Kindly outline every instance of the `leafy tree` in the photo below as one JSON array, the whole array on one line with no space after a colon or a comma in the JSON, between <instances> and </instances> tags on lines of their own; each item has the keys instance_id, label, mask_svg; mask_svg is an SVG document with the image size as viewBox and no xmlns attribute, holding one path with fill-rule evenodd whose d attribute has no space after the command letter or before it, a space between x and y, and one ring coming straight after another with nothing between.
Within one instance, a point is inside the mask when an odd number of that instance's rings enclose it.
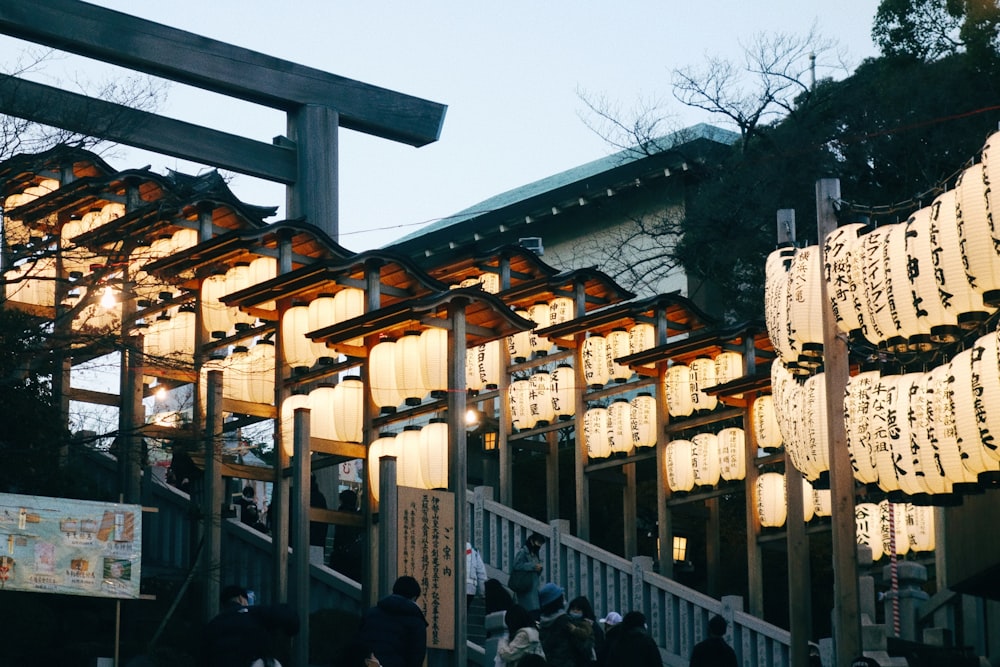
<instances>
[{"instance_id":1,"label":"leafy tree","mask_svg":"<svg viewBox=\"0 0 1000 667\"><path fill-rule=\"evenodd\" d=\"M996 52L998 44L998 22L1000 18L1000 8L994 0L883 0L877 9L872 31L873 39L884 57L913 59L928 62L965 51L977 58Z\"/></svg>"}]
</instances>

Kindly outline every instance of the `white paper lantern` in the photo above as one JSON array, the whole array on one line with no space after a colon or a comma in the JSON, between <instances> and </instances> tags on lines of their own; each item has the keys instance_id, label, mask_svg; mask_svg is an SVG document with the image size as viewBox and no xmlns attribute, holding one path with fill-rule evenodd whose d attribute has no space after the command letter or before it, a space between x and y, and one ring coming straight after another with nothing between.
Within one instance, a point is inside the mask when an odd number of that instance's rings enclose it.
<instances>
[{"instance_id":1,"label":"white paper lantern","mask_svg":"<svg viewBox=\"0 0 1000 667\"><path fill-rule=\"evenodd\" d=\"M906 508L907 534L909 541L910 550L916 552L935 551L935 531L934 508L930 506L920 506L907 503Z\"/></svg>"},{"instance_id":2,"label":"white paper lantern","mask_svg":"<svg viewBox=\"0 0 1000 667\"><path fill-rule=\"evenodd\" d=\"M250 261L250 284L255 285L260 284L277 276L277 262L276 258L268 256L259 256ZM259 308L266 310L272 310L276 308L275 302L269 301L258 305Z\"/></svg>"},{"instance_id":3,"label":"white paper lantern","mask_svg":"<svg viewBox=\"0 0 1000 667\"><path fill-rule=\"evenodd\" d=\"M316 345L306 335L309 331L308 305L301 303L295 303L283 313L281 321L281 334L282 350L286 364L293 368L309 369L316 361Z\"/></svg>"},{"instance_id":4,"label":"white paper lantern","mask_svg":"<svg viewBox=\"0 0 1000 667\"><path fill-rule=\"evenodd\" d=\"M875 452L872 446L869 429L867 429L868 412L871 407L869 397L876 388L880 380L879 372L872 370L861 372L849 378L845 391L844 407L845 432L848 451L854 473L855 479L862 483L867 484L876 482L879 476L875 466Z\"/></svg>"},{"instance_id":5,"label":"white paper lantern","mask_svg":"<svg viewBox=\"0 0 1000 667\"><path fill-rule=\"evenodd\" d=\"M467 387L476 391L487 390L495 390L499 384L500 342L496 340L468 349L466 357L467 381Z\"/></svg>"},{"instance_id":6,"label":"white paper lantern","mask_svg":"<svg viewBox=\"0 0 1000 667\"><path fill-rule=\"evenodd\" d=\"M500 292L500 276L496 273L484 273L479 276L479 281L484 291L491 294L496 294Z\"/></svg>"},{"instance_id":7,"label":"white paper lantern","mask_svg":"<svg viewBox=\"0 0 1000 667\"><path fill-rule=\"evenodd\" d=\"M333 388L332 405L335 439L342 441L359 443L363 441L363 414L364 388L362 380L355 376L349 376L344 378Z\"/></svg>"},{"instance_id":8,"label":"white paper lantern","mask_svg":"<svg viewBox=\"0 0 1000 667\"><path fill-rule=\"evenodd\" d=\"M334 296L330 293L320 293L308 303L307 308L308 320L307 331L314 332L334 324ZM325 345L309 339L313 349L313 355L318 362L326 364L332 363L337 353Z\"/></svg>"},{"instance_id":9,"label":"white paper lantern","mask_svg":"<svg viewBox=\"0 0 1000 667\"><path fill-rule=\"evenodd\" d=\"M446 329L435 327L429 327L420 333L420 372L421 382L425 393L429 391L436 396L444 396L448 389L448 333Z\"/></svg>"},{"instance_id":10,"label":"white paper lantern","mask_svg":"<svg viewBox=\"0 0 1000 667\"><path fill-rule=\"evenodd\" d=\"M530 383L528 379L520 378L511 381L508 387L508 398L510 409L513 428L520 430L532 428L535 424L532 420L529 409L530 397Z\"/></svg>"},{"instance_id":11,"label":"white paper lantern","mask_svg":"<svg viewBox=\"0 0 1000 667\"><path fill-rule=\"evenodd\" d=\"M857 543L866 545L871 549L873 562L883 558L884 550L881 529L881 512L877 503L858 503L855 507L856 531Z\"/></svg>"},{"instance_id":12,"label":"white paper lantern","mask_svg":"<svg viewBox=\"0 0 1000 667\"><path fill-rule=\"evenodd\" d=\"M384 456L389 456L396 457L398 466L398 443L394 434L384 433L369 446L367 468L369 484L369 489L375 501L379 502L380 471L379 459ZM398 480L398 467L397 468L397 482Z\"/></svg>"},{"instance_id":13,"label":"white paper lantern","mask_svg":"<svg viewBox=\"0 0 1000 667\"><path fill-rule=\"evenodd\" d=\"M594 407L587 410L584 415L584 441L587 453L589 458L608 458L611 454L609 436L608 409L601 407Z\"/></svg>"},{"instance_id":14,"label":"white paper lantern","mask_svg":"<svg viewBox=\"0 0 1000 667\"><path fill-rule=\"evenodd\" d=\"M553 402L552 381L551 375L544 371L539 371L532 374L529 379L529 400L528 409L537 425L547 425L555 420L555 414Z\"/></svg>"},{"instance_id":15,"label":"white paper lantern","mask_svg":"<svg viewBox=\"0 0 1000 667\"><path fill-rule=\"evenodd\" d=\"M823 334L822 325L822 314L824 310L822 305L820 259L818 246L808 246L797 250L792 259L788 272L788 302L789 340L794 360L803 358L816 359L822 355Z\"/></svg>"},{"instance_id":16,"label":"white paper lantern","mask_svg":"<svg viewBox=\"0 0 1000 667\"><path fill-rule=\"evenodd\" d=\"M260 339L250 349L250 366L251 380L249 384L251 402L269 405L273 405L275 398L275 347L273 341Z\"/></svg>"},{"instance_id":17,"label":"white paper lantern","mask_svg":"<svg viewBox=\"0 0 1000 667\"><path fill-rule=\"evenodd\" d=\"M668 368L665 377L664 393L669 415L673 417L683 417L691 415L694 410L694 403L692 397L692 385L690 369L686 364L674 364Z\"/></svg>"},{"instance_id":18,"label":"white paper lantern","mask_svg":"<svg viewBox=\"0 0 1000 667\"><path fill-rule=\"evenodd\" d=\"M327 440L339 440L335 423L336 419L334 403L335 385L325 383L319 385L311 390L308 395L311 412L311 436Z\"/></svg>"},{"instance_id":19,"label":"white paper lantern","mask_svg":"<svg viewBox=\"0 0 1000 667\"><path fill-rule=\"evenodd\" d=\"M384 340L373 346L370 352L368 365L370 390L373 402L384 411L393 411L403 402L404 398L397 388L396 371L396 341Z\"/></svg>"},{"instance_id":20,"label":"white paper lantern","mask_svg":"<svg viewBox=\"0 0 1000 667\"><path fill-rule=\"evenodd\" d=\"M716 368L714 360L707 357L700 357L691 361L690 366L691 394L695 411L712 411L718 406L718 397L703 390L717 385Z\"/></svg>"},{"instance_id":21,"label":"white paper lantern","mask_svg":"<svg viewBox=\"0 0 1000 667\"><path fill-rule=\"evenodd\" d=\"M777 420L773 395L765 394L757 397L753 402L751 412L751 419L754 436L757 446L765 450L774 451L780 448L782 444L782 437Z\"/></svg>"},{"instance_id":22,"label":"white paper lantern","mask_svg":"<svg viewBox=\"0 0 1000 667\"><path fill-rule=\"evenodd\" d=\"M949 298L943 300L945 307L955 313L960 326L971 328L985 319L995 308L987 307L983 301L982 294L973 289L966 274L965 265L956 218L956 190L947 190L937 197L931 207L931 227L932 243L936 246L935 259L937 263L935 272L940 294L950 294Z\"/></svg>"},{"instance_id":23,"label":"white paper lantern","mask_svg":"<svg viewBox=\"0 0 1000 667\"><path fill-rule=\"evenodd\" d=\"M975 400L974 409L977 419L977 426L979 430L979 440L986 454L994 459L1000 460L1000 349L998 349L998 333L992 332L978 338L972 347L971 366L971 379Z\"/></svg>"},{"instance_id":24,"label":"white paper lantern","mask_svg":"<svg viewBox=\"0 0 1000 667\"><path fill-rule=\"evenodd\" d=\"M396 345L394 357L396 372L396 388L403 397L406 404L412 406L419 405L428 390L423 383L423 364L422 349L420 333L416 331L409 331L396 341Z\"/></svg>"},{"instance_id":25,"label":"white paper lantern","mask_svg":"<svg viewBox=\"0 0 1000 667\"><path fill-rule=\"evenodd\" d=\"M829 517L832 513L832 506L831 493L830 489L815 489L814 487L812 497L815 517Z\"/></svg>"},{"instance_id":26,"label":"white paper lantern","mask_svg":"<svg viewBox=\"0 0 1000 667\"><path fill-rule=\"evenodd\" d=\"M966 470L977 478L983 473L1000 471L1000 462L991 456L981 440L976 409L976 394L973 384L973 347L958 353L950 361L945 375L950 388L948 395L950 412L954 415L954 428L961 461Z\"/></svg>"},{"instance_id":27,"label":"white paper lantern","mask_svg":"<svg viewBox=\"0 0 1000 667\"><path fill-rule=\"evenodd\" d=\"M397 449L397 483L401 486L423 489L428 488L424 482L422 475L421 454L421 427L408 424L396 437Z\"/></svg>"},{"instance_id":28,"label":"white paper lantern","mask_svg":"<svg viewBox=\"0 0 1000 667\"><path fill-rule=\"evenodd\" d=\"M550 311L548 302L537 302L528 308L528 319L532 320L537 325L531 331L529 335L529 347L536 355L543 356L547 354L551 346L550 342L546 337L537 335L535 332L539 329L545 328L549 325L550 317Z\"/></svg>"},{"instance_id":29,"label":"white paper lantern","mask_svg":"<svg viewBox=\"0 0 1000 667\"><path fill-rule=\"evenodd\" d=\"M694 489L695 479L693 460L693 444L690 440L678 439L667 443L665 451L666 483L671 492L686 492Z\"/></svg>"},{"instance_id":30,"label":"white paper lantern","mask_svg":"<svg viewBox=\"0 0 1000 667\"><path fill-rule=\"evenodd\" d=\"M531 335L530 331L521 331L506 338L509 357L513 362L518 363L525 361L531 353ZM530 319L526 310L519 309L514 312L525 319Z\"/></svg>"},{"instance_id":31,"label":"white paper lantern","mask_svg":"<svg viewBox=\"0 0 1000 667\"><path fill-rule=\"evenodd\" d=\"M642 448L655 446L657 442L656 413L656 400L650 393L644 392L637 395L631 402L631 425L633 446Z\"/></svg>"},{"instance_id":32,"label":"white paper lantern","mask_svg":"<svg viewBox=\"0 0 1000 667\"><path fill-rule=\"evenodd\" d=\"M746 441L744 429L737 427L728 427L719 431L717 435L718 439L720 470L721 478L727 481L741 480L745 478L746 472Z\"/></svg>"},{"instance_id":33,"label":"white paper lantern","mask_svg":"<svg viewBox=\"0 0 1000 667\"><path fill-rule=\"evenodd\" d=\"M719 448L717 435L713 433L697 433L691 440L693 445L692 450L692 464L696 486L714 486L718 484L721 472L719 458Z\"/></svg>"},{"instance_id":34,"label":"white paper lantern","mask_svg":"<svg viewBox=\"0 0 1000 667\"><path fill-rule=\"evenodd\" d=\"M951 493L952 487L941 465L934 441L936 427L934 423L937 386L941 378L940 374L936 374L932 371L924 373L916 392L911 401L911 427L914 433L914 442L916 449L917 470L928 493L935 494Z\"/></svg>"},{"instance_id":35,"label":"white paper lantern","mask_svg":"<svg viewBox=\"0 0 1000 667\"><path fill-rule=\"evenodd\" d=\"M886 272L886 251L888 247L887 241L891 226L883 226L872 230L861 239L861 243L852 251L852 260L861 263L854 268L863 276L863 288L861 292L862 313L861 317L863 334L867 340L876 345L886 342L900 335L891 315L892 311L890 303L894 297L890 289Z\"/></svg>"},{"instance_id":36,"label":"white paper lantern","mask_svg":"<svg viewBox=\"0 0 1000 667\"><path fill-rule=\"evenodd\" d=\"M1000 255L997 251L999 232L993 220L991 211L988 206L987 193L993 186L987 179L984 164L980 163L964 169L956 184L956 223L960 241L960 248L965 261L965 268L968 279L973 288L983 296L985 302L995 306L1000 300Z\"/></svg>"},{"instance_id":37,"label":"white paper lantern","mask_svg":"<svg viewBox=\"0 0 1000 667\"><path fill-rule=\"evenodd\" d=\"M633 448L631 422L632 420L631 405L627 399L618 398L608 408L608 439L609 447L612 453L628 453Z\"/></svg>"},{"instance_id":38,"label":"white paper lantern","mask_svg":"<svg viewBox=\"0 0 1000 667\"><path fill-rule=\"evenodd\" d=\"M446 489L448 485L448 454L449 434L447 421L443 419L435 419L420 430L419 449L419 454L421 469L421 476L425 489Z\"/></svg>"},{"instance_id":39,"label":"white paper lantern","mask_svg":"<svg viewBox=\"0 0 1000 667\"><path fill-rule=\"evenodd\" d=\"M219 299L226 295L226 276L224 272L217 272L203 279L201 287L201 311L205 330L212 338L225 338L234 325L230 310ZM166 242L169 246L169 237Z\"/></svg>"},{"instance_id":40,"label":"white paper lantern","mask_svg":"<svg viewBox=\"0 0 1000 667\"><path fill-rule=\"evenodd\" d=\"M910 550L907 528L907 521L905 504L891 503L883 499L879 504L879 508L881 516L880 527L883 550L886 555L891 556L894 550L897 556L905 556Z\"/></svg>"},{"instance_id":41,"label":"white paper lantern","mask_svg":"<svg viewBox=\"0 0 1000 667\"><path fill-rule=\"evenodd\" d=\"M559 364L551 375L553 411L557 418L567 419L575 415L576 403L576 378L575 371L569 364Z\"/></svg>"},{"instance_id":42,"label":"white paper lantern","mask_svg":"<svg viewBox=\"0 0 1000 667\"><path fill-rule=\"evenodd\" d=\"M556 297L549 302L549 322L548 326L552 326L570 321L575 318L575 307L574 300L569 297L562 296Z\"/></svg>"},{"instance_id":43,"label":"white paper lantern","mask_svg":"<svg viewBox=\"0 0 1000 667\"><path fill-rule=\"evenodd\" d=\"M936 246L931 240L937 236L932 234L931 223L931 207L924 207L914 212L907 222L906 237L907 261L910 268L910 298L921 305L917 319L922 321L921 328L929 330L932 341L938 343L955 341L959 336L957 314L944 306L939 295L939 285L934 273L937 271Z\"/></svg>"},{"instance_id":44,"label":"white paper lantern","mask_svg":"<svg viewBox=\"0 0 1000 667\"><path fill-rule=\"evenodd\" d=\"M227 357L223 385L223 394L225 398L246 402L249 398L249 389L248 380L250 373L249 349L245 346L239 345L233 347L231 352Z\"/></svg>"},{"instance_id":45,"label":"white paper lantern","mask_svg":"<svg viewBox=\"0 0 1000 667\"><path fill-rule=\"evenodd\" d=\"M585 383L592 388L602 388L609 380L607 362L606 339L598 335L592 335L583 342L582 359Z\"/></svg>"},{"instance_id":46,"label":"white paper lantern","mask_svg":"<svg viewBox=\"0 0 1000 667\"><path fill-rule=\"evenodd\" d=\"M858 283L854 269L852 250L859 244L866 226L859 223L851 223L838 227L827 235L824 242L824 278L827 282L827 289L836 325L841 333L849 335L861 328L860 314L861 310L861 291L863 287Z\"/></svg>"},{"instance_id":47,"label":"white paper lantern","mask_svg":"<svg viewBox=\"0 0 1000 667\"><path fill-rule=\"evenodd\" d=\"M744 377L744 362L742 353L731 351L722 351L714 359L716 370L716 380L717 384L725 384Z\"/></svg>"},{"instance_id":48,"label":"white paper lantern","mask_svg":"<svg viewBox=\"0 0 1000 667\"><path fill-rule=\"evenodd\" d=\"M228 268L225 274L226 285L225 294L232 294L251 286L249 262L238 262ZM236 329L245 329L254 323L256 318L236 308L228 308L229 319ZM171 252L177 252L174 235L170 236Z\"/></svg>"},{"instance_id":49,"label":"white paper lantern","mask_svg":"<svg viewBox=\"0 0 1000 667\"><path fill-rule=\"evenodd\" d=\"M606 356L609 376L615 383L623 383L627 381L632 374L632 370L626 365L619 364L615 360L622 357L628 356L630 352L630 345L628 332L624 329L615 329L606 335Z\"/></svg>"},{"instance_id":50,"label":"white paper lantern","mask_svg":"<svg viewBox=\"0 0 1000 667\"><path fill-rule=\"evenodd\" d=\"M952 368L949 364L942 364L929 371L934 377L934 391L928 430L937 465L951 485L974 485L977 481L977 476L969 471L963 463L958 441L954 408L954 379L951 374Z\"/></svg>"},{"instance_id":51,"label":"white paper lantern","mask_svg":"<svg viewBox=\"0 0 1000 667\"><path fill-rule=\"evenodd\" d=\"M914 297L912 280L907 252L907 223L892 225L887 238L887 267L886 272L890 283L893 296L889 304L895 324L900 336L906 340L906 350L924 352L931 348L929 323L926 318L920 317L920 309ZM899 345L895 351L898 353L906 351Z\"/></svg>"},{"instance_id":52,"label":"white paper lantern","mask_svg":"<svg viewBox=\"0 0 1000 667\"><path fill-rule=\"evenodd\" d=\"M629 337L629 354L636 354L655 347L655 329L654 325L644 322L638 322L628 329Z\"/></svg>"},{"instance_id":53,"label":"white paper lantern","mask_svg":"<svg viewBox=\"0 0 1000 667\"><path fill-rule=\"evenodd\" d=\"M308 394L293 394L283 399L280 410L281 428L280 440L282 448L286 456L290 457L294 455L294 410L301 408L310 408L310 400ZM312 419L312 415L310 413L310 423ZM311 437L311 432L307 437Z\"/></svg>"},{"instance_id":54,"label":"white paper lantern","mask_svg":"<svg viewBox=\"0 0 1000 667\"><path fill-rule=\"evenodd\" d=\"M788 322L788 265L796 250L792 246L771 251L766 260L765 267L765 323L768 335L775 350L782 359L788 362L797 360L789 339Z\"/></svg>"},{"instance_id":55,"label":"white paper lantern","mask_svg":"<svg viewBox=\"0 0 1000 667\"><path fill-rule=\"evenodd\" d=\"M762 527L779 527L785 524L787 516L787 507L785 487L785 475L774 472L767 472L761 474L757 479L755 487L756 495L757 513Z\"/></svg>"}]
</instances>

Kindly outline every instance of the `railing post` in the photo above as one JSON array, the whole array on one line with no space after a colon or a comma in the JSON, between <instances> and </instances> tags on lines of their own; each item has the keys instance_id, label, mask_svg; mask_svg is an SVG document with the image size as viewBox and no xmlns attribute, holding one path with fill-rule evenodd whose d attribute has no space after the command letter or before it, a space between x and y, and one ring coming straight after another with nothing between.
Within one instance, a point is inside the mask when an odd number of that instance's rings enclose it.
<instances>
[{"instance_id":1,"label":"railing post","mask_svg":"<svg viewBox=\"0 0 1000 667\"><path fill-rule=\"evenodd\" d=\"M562 587L562 538L563 533L570 534L570 523L568 520L558 519L549 522L550 528L550 536L549 543L546 547L548 551L548 564L545 570L548 575L548 581L559 583Z\"/></svg>"},{"instance_id":2,"label":"railing post","mask_svg":"<svg viewBox=\"0 0 1000 667\"><path fill-rule=\"evenodd\" d=\"M469 516L471 523L470 540L474 547L478 549L485 562L490 562L489 553L487 547L490 546L484 539L485 528L484 523L485 512L484 507L485 500L492 499L492 488L487 486L478 486L473 488L473 505Z\"/></svg>"},{"instance_id":3,"label":"railing post","mask_svg":"<svg viewBox=\"0 0 1000 667\"><path fill-rule=\"evenodd\" d=\"M632 568L631 575L631 593L633 608L640 610L646 610L648 601L647 599L645 581L645 573L653 571L654 562L652 558L647 556L638 556L631 559ZM655 619L649 619L652 627L653 620Z\"/></svg>"}]
</instances>

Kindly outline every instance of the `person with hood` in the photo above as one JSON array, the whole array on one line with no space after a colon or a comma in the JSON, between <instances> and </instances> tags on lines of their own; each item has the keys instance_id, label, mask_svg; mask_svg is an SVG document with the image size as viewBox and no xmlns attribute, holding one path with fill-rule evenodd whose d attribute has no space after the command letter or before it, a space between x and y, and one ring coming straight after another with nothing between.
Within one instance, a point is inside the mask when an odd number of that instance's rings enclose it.
<instances>
[{"instance_id":1,"label":"person with hood","mask_svg":"<svg viewBox=\"0 0 1000 667\"><path fill-rule=\"evenodd\" d=\"M604 650L605 638L605 633L603 629L596 619L596 615L588 598L584 596L578 596L569 602L567 609L570 617L577 623L585 623L590 624L594 639L594 649L597 656L601 656Z\"/></svg>"},{"instance_id":2,"label":"person with hood","mask_svg":"<svg viewBox=\"0 0 1000 667\"><path fill-rule=\"evenodd\" d=\"M565 611L564 592L562 588L551 582L542 586L538 592L541 616L539 623L539 632L543 650L548 664L554 667L589 667L596 659L594 644L593 625L585 620L575 620Z\"/></svg>"},{"instance_id":3,"label":"person with hood","mask_svg":"<svg viewBox=\"0 0 1000 667\"><path fill-rule=\"evenodd\" d=\"M539 632L529 612L519 605L514 605L506 611L505 619L507 634L499 639L497 650L497 655L501 663L509 667L516 667L524 656L532 654L544 656L539 637Z\"/></svg>"},{"instance_id":4,"label":"person with hood","mask_svg":"<svg viewBox=\"0 0 1000 667\"><path fill-rule=\"evenodd\" d=\"M467 610L471 605L473 600L476 596L485 597L485 584L487 580L487 575L484 563L482 558L478 551L472 546L470 542L466 542L466 547L465 551L466 559L466 578Z\"/></svg>"},{"instance_id":5,"label":"person with hood","mask_svg":"<svg viewBox=\"0 0 1000 667\"><path fill-rule=\"evenodd\" d=\"M359 632L359 640L370 646L383 667L421 667L426 653L426 630L428 625L421 609L415 602L422 592L419 583L411 576L403 575L394 582L391 594L383 598L364 614Z\"/></svg>"},{"instance_id":6,"label":"person with hood","mask_svg":"<svg viewBox=\"0 0 1000 667\"><path fill-rule=\"evenodd\" d=\"M646 619L643 613L638 611L631 611L625 614L621 623L614 626L613 630L608 633L606 644L606 649L603 653L601 665L630 665L636 667L662 667L663 661L658 647L646 628Z\"/></svg>"},{"instance_id":7,"label":"person with hood","mask_svg":"<svg viewBox=\"0 0 1000 667\"><path fill-rule=\"evenodd\" d=\"M708 637L695 645L690 658L690 667L736 667L738 663L735 652L726 642L724 638L728 623L722 616L716 615L708 621Z\"/></svg>"},{"instance_id":8,"label":"person with hood","mask_svg":"<svg viewBox=\"0 0 1000 667\"><path fill-rule=\"evenodd\" d=\"M220 596L221 610L205 627L202 634L199 660L198 664L203 667L248 667L254 663L278 665L279 644L283 637L291 637L298 633L300 624L298 613L288 605L267 605L255 606L249 604L249 592L241 586L231 585L223 589Z\"/></svg>"},{"instance_id":9,"label":"person with hood","mask_svg":"<svg viewBox=\"0 0 1000 667\"><path fill-rule=\"evenodd\" d=\"M546 541L545 536L538 533L532 533L516 554L512 567L512 572L527 572L530 576L530 584L523 590L513 589L516 596L516 602L532 613L533 617L537 620L539 613L539 601L538 592L541 573L543 568L540 556L540 550Z\"/></svg>"}]
</instances>

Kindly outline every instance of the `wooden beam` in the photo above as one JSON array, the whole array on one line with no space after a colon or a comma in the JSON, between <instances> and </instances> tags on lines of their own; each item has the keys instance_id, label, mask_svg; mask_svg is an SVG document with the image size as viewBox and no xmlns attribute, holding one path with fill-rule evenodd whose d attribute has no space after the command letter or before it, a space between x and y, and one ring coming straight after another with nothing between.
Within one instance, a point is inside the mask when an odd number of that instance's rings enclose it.
<instances>
[{"instance_id":1,"label":"wooden beam","mask_svg":"<svg viewBox=\"0 0 1000 667\"><path fill-rule=\"evenodd\" d=\"M331 107L339 113L342 127L415 146L420 146L438 140L446 109L443 105L346 78L115 11L76 0L4 0L0 5L0 31L8 35L255 103L287 111L311 104Z\"/></svg>"},{"instance_id":2,"label":"wooden beam","mask_svg":"<svg viewBox=\"0 0 1000 667\"><path fill-rule=\"evenodd\" d=\"M0 82L0 112L52 126L113 141L175 157L194 161L285 184L295 183L297 174L295 149L273 145L157 115L13 77L1 77Z\"/></svg>"}]
</instances>

